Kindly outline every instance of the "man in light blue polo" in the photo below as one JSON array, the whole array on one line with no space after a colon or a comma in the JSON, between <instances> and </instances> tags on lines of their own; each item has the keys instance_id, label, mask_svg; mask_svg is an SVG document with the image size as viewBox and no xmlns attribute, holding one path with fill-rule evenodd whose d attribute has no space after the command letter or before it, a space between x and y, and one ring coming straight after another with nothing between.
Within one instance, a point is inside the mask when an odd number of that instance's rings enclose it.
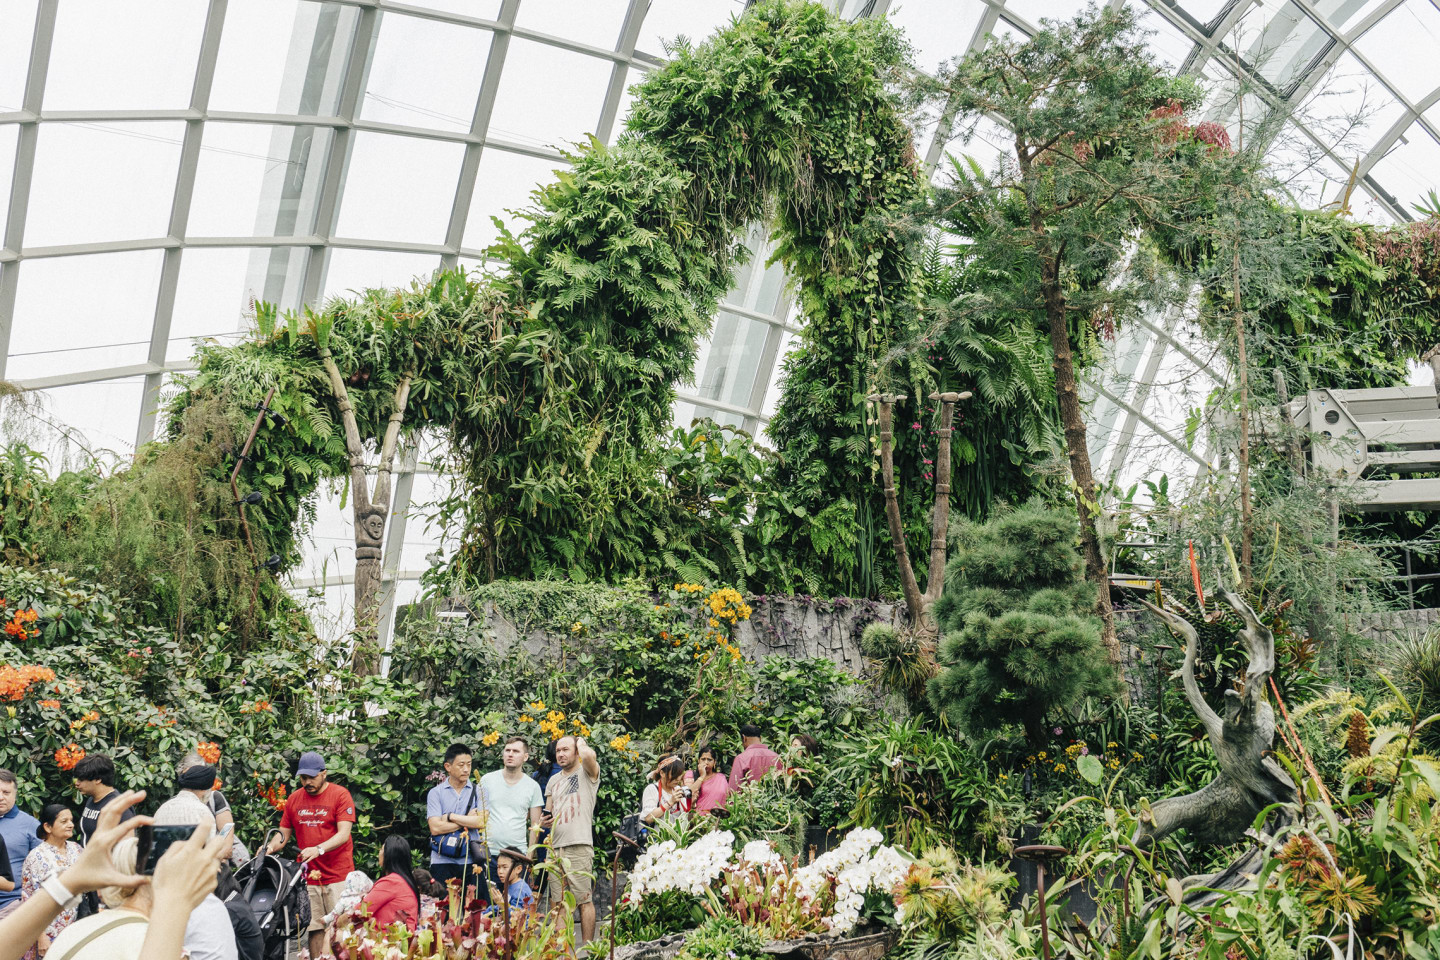
<instances>
[{"instance_id":1,"label":"man in light blue polo","mask_svg":"<svg viewBox=\"0 0 1440 960\"><path fill-rule=\"evenodd\" d=\"M24 862L30 851L42 843L38 836L39 823L36 819L16 808L18 785L16 776L7 769L0 768L0 840L3 840L14 882L12 889L0 891L0 909L21 899L20 879Z\"/></svg>"},{"instance_id":2,"label":"man in light blue polo","mask_svg":"<svg viewBox=\"0 0 1440 960\"><path fill-rule=\"evenodd\" d=\"M458 742L450 745L445 754L443 765L447 778L431 789L427 796L427 819L432 840L430 860L432 878L443 883L452 879L461 881L462 891L484 874L475 868L485 865L472 863L467 855L470 848L467 843L458 857L444 854L437 848L439 837L467 830L467 840L480 841L480 807L479 784L470 781L473 758L470 746ZM483 900L486 891L482 889L478 892Z\"/></svg>"}]
</instances>

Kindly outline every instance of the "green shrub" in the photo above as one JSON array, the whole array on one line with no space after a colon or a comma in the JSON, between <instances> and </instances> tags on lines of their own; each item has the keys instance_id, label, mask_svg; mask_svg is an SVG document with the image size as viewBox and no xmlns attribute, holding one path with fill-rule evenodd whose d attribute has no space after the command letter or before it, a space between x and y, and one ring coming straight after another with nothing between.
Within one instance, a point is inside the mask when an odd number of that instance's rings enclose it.
<instances>
[{"instance_id":1,"label":"green shrub","mask_svg":"<svg viewBox=\"0 0 1440 960\"><path fill-rule=\"evenodd\" d=\"M981 523L962 520L953 534L955 549L946 569L946 591L934 609L943 637L937 654L941 669L928 685L930 702L959 728L976 737L1004 729L1007 724L1020 724L1034 747L1047 741L1046 720L1055 712L1091 696L1118 695L1119 684L1101 643L1099 620L1093 616L1094 590L1080 579L1081 561L1076 547L1077 527L1072 511L1031 503Z\"/></svg>"},{"instance_id":2,"label":"green shrub","mask_svg":"<svg viewBox=\"0 0 1440 960\"><path fill-rule=\"evenodd\" d=\"M729 916L710 916L698 927L687 934L684 944L677 955L677 960L761 960L765 955L762 950L764 940L754 927L748 926Z\"/></svg>"}]
</instances>

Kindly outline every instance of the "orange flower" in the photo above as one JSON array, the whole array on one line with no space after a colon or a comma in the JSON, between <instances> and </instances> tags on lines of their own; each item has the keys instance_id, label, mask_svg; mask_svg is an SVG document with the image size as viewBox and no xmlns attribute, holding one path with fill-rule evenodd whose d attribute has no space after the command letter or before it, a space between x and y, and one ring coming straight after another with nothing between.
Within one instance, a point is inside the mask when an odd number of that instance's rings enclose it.
<instances>
[{"instance_id":1,"label":"orange flower","mask_svg":"<svg viewBox=\"0 0 1440 960\"><path fill-rule=\"evenodd\" d=\"M80 760L85 757L85 751L72 742L68 746L57 749L54 756L57 764L61 770L66 771L72 770Z\"/></svg>"},{"instance_id":2,"label":"orange flower","mask_svg":"<svg viewBox=\"0 0 1440 960\"><path fill-rule=\"evenodd\" d=\"M58 709L62 706L59 701L51 699L47 699L39 701L39 706L52 709Z\"/></svg>"},{"instance_id":3,"label":"orange flower","mask_svg":"<svg viewBox=\"0 0 1440 960\"><path fill-rule=\"evenodd\" d=\"M259 782L257 777L257 792L273 808L277 810L284 810L287 794L287 787L281 783L274 783L268 788Z\"/></svg>"},{"instance_id":4,"label":"orange flower","mask_svg":"<svg viewBox=\"0 0 1440 960\"><path fill-rule=\"evenodd\" d=\"M32 685L49 683L55 680L54 670L36 665L16 667L8 665L0 666L0 700L20 700Z\"/></svg>"},{"instance_id":5,"label":"orange flower","mask_svg":"<svg viewBox=\"0 0 1440 960\"><path fill-rule=\"evenodd\" d=\"M201 742L196 745L196 753L208 764L213 765L218 764L220 757L220 747L215 742Z\"/></svg>"}]
</instances>

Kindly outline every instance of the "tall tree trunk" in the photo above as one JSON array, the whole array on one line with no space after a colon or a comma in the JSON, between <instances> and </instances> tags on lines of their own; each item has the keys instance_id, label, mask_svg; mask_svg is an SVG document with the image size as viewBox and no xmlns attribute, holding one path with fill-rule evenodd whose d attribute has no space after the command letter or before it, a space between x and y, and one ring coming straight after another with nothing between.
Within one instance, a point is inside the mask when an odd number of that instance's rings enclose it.
<instances>
[{"instance_id":1,"label":"tall tree trunk","mask_svg":"<svg viewBox=\"0 0 1440 960\"><path fill-rule=\"evenodd\" d=\"M1102 637L1109 659L1123 680L1124 666L1122 653L1115 629L1113 608L1110 599L1108 574L1101 550L1096 519L1098 508L1093 473L1087 445L1087 433L1078 391L1067 321L1067 306L1060 286L1058 257L1051 256L1042 261L1042 292L1052 348L1056 390L1072 476L1079 520L1082 552L1086 577L1096 588L1096 610L1102 625Z\"/></svg>"},{"instance_id":2,"label":"tall tree trunk","mask_svg":"<svg viewBox=\"0 0 1440 960\"><path fill-rule=\"evenodd\" d=\"M1032 148L1023 132L1017 130L1015 148L1030 227L1039 256L1041 272L1041 295L1052 348L1055 385L1076 499L1085 574L1096 590L1096 612L1101 622L1101 634L1108 658L1124 685L1124 662L1114 623L1114 613L1110 598L1108 573L1101 550L1096 519L1099 511L1082 410L1079 397L1067 320L1068 305L1061 284L1061 267L1064 255L1064 241L1056 248L1037 200L1036 189L1032 181L1033 163L1040 151Z\"/></svg>"},{"instance_id":3,"label":"tall tree trunk","mask_svg":"<svg viewBox=\"0 0 1440 960\"><path fill-rule=\"evenodd\" d=\"M1240 569L1242 594L1248 596L1251 588L1253 561L1253 519L1250 483L1250 436L1247 352L1240 287L1240 250L1238 234L1234 248L1232 273L1233 315L1237 347L1240 431L1238 458L1238 479L1241 507L1241 544Z\"/></svg>"}]
</instances>

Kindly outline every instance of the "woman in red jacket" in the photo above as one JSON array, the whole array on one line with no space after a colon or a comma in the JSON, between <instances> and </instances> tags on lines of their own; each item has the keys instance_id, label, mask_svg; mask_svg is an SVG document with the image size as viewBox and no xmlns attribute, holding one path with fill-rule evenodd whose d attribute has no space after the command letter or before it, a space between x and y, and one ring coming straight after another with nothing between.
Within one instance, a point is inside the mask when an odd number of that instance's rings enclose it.
<instances>
[{"instance_id":1,"label":"woman in red jacket","mask_svg":"<svg viewBox=\"0 0 1440 960\"><path fill-rule=\"evenodd\" d=\"M403 837L392 835L383 843L379 860L381 875L362 901L368 905L370 917L379 926L389 926L397 922L402 923L411 931L415 931L420 912L420 903L418 891L412 872L412 857L410 845Z\"/></svg>"}]
</instances>

